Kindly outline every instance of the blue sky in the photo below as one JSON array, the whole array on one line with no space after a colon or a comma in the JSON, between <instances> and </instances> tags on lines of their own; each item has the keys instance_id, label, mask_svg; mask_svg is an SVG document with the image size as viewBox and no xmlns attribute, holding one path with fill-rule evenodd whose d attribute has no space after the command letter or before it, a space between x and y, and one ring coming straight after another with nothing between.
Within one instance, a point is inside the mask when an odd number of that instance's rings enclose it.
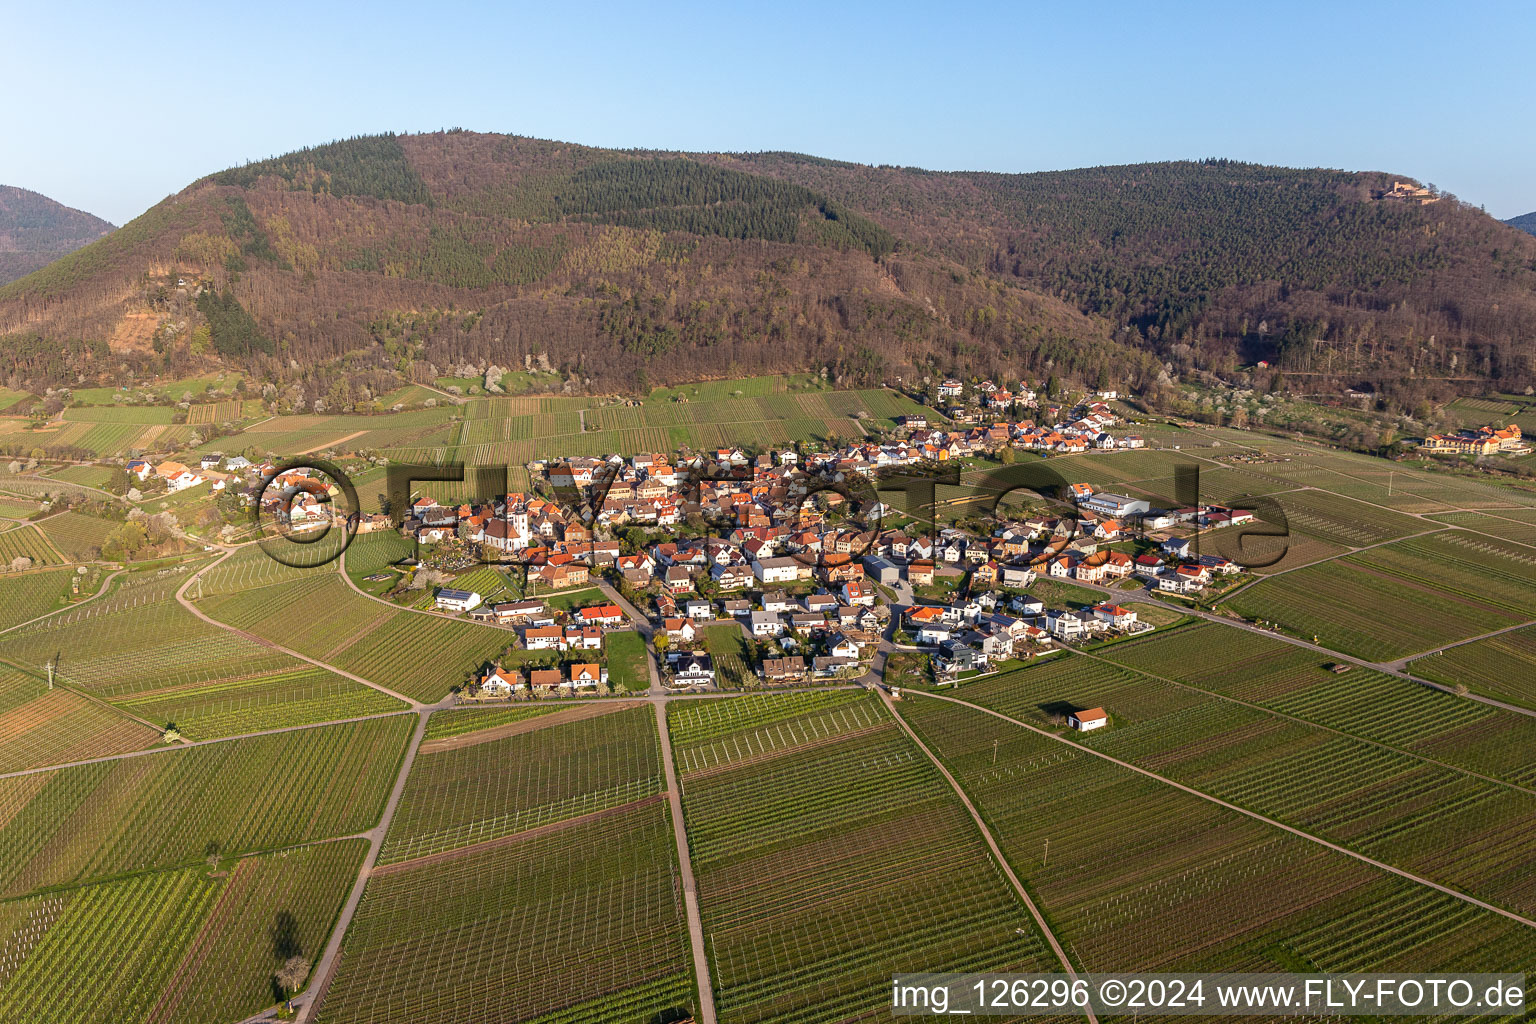
<instances>
[{"instance_id":1,"label":"blue sky","mask_svg":"<svg viewBox=\"0 0 1536 1024\"><path fill-rule=\"evenodd\" d=\"M354 134L460 126L609 146L701 150L786 149L863 162L1014 172L1212 155L1285 165L1384 170L1415 176L1505 217L1536 209L1536 140L1530 110L1536 99L1536 6L1528 2L1359 4L1111 3L1092 4L712 3L690 4L288 4L14 4L5 16L6 96L0 117L0 183L26 186L121 224L202 174L251 159Z\"/></svg>"}]
</instances>

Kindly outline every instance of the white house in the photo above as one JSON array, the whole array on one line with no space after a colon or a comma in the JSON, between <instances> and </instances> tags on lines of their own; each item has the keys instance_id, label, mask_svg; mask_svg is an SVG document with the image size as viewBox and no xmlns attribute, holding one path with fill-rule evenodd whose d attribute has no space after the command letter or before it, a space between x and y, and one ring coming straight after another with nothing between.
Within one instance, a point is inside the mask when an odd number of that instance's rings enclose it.
<instances>
[{"instance_id":1,"label":"white house","mask_svg":"<svg viewBox=\"0 0 1536 1024\"><path fill-rule=\"evenodd\" d=\"M715 673L710 655L700 650L686 653L678 653L668 657L673 667L673 685L678 686L707 685L713 684L715 680Z\"/></svg>"},{"instance_id":2,"label":"white house","mask_svg":"<svg viewBox=\"0 0 1536 1024\"><path fill-rule=\"evenodd\" d=\"M1093 613L1099 620L1112 627L1120 629L1127 629L1138 621L1138 613L1112 603L1106 602L1093 607Z\"/></svg>"},{"instance_id":3,"label":"white house","mask_svg":"<svg viewBox=\"0 0 1536 1024\"><path fill-rule=\"evenodd\" d=\"M515 691L520 691L527 688L520 672L515 671L509 672L497 665L479 682L479 687L482 693L501 696L506 696Z\"/></svg>"},{"instance_id":4,"label":"white house","mask_svg":"<svg viewBox=\"0 0 1536 1024\"><path fill-rule=\"evenodd\" d=\"M779 613L764 611L752 612L751 619L751 628L754 636L770 636L774 637L782 635L786 629L784 623Z\"/></svg>"},{"instance_id":5,"label":"white house","mask_svg":"<svg viewBox=\"0 0 1536 1024\"><path fill-rule=\"evenodd\" d=\"M800 577L801 565L797 560L791 557L759 559L753 563L753 573L762 583L792 582Z\"/></svg>"},{"instance_id":6,"label":"white house","mask_svg":"<svg viewBox=\"0 0 1536 1024\"><path fill-rule=\"evenodd\" d=\"M436 605L439 609L458 612L465 612L478 606L481 602L481 596L474 592L444 588L439 590L436 596Z\"/></svg>"}]
</instances>

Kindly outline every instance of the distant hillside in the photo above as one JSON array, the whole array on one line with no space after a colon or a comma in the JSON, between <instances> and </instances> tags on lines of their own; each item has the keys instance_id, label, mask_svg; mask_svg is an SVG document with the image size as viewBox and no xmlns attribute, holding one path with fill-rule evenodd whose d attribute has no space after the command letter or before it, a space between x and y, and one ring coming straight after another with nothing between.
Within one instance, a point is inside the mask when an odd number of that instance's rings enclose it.
<instances>
[{"instance_id":1,"label":"distant hillside","mask_svg":"<svg viewBox=\"0 0 1536 1024\"><path fill-rule=\"evenodd\" d=\"M114 230L113 225L87 213L64 206L38 193L17 187L0 185L0 285L22 277Z\"/></svg>"},{"instance_id":2,"label":"distant hillside","mask_svg":"<svg viewBox=\"0 0 1536 1024\"><path fill-rule=\"evenodd\" d=\"M1536 212L1532 212L1512 218L1503 222L1509 225L1532 234L1536 236Z\"/></svg>"},{"instance_id":3,"label":"distant hillside","mask_svg":"<svg viewBox=\"0 0 1536 1024\"><path fill-rule=\"evenodd\" d=\"M1369 380L1409 404L1435 392L1531 382L1536 331L1536 240L1450 199L1421 207L1371 198L1400 175L1273 168L1211 160L1020 175L948 173L841 163L793 154L688 154L604 150L502 135L449 132L346 140L212 174L112 234L0 292L0 367L18 379L117 374L141 366L176 372L226 360L343 403L356 381L430 377L461 365L551 366L577 388L620 391L689 379L819 368L854 382L952 372L1065 377L1147 387L1169 366L1227 373L1263 359L1320 388Z\"/></svg>"}]
</instances>

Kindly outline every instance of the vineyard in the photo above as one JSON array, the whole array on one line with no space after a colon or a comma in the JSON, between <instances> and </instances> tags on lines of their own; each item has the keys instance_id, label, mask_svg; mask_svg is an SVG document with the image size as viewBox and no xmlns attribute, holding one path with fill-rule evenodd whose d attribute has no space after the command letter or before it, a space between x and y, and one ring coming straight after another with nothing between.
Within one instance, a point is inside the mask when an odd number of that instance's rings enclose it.
<instances>
[{"instance_id":1,"label":"vineyard","mask_svg":"<svg viewBox=\"0 0 1536 1024\"><path fill-rule=\"evenodd\" d=\"M350 840L243 859L216 875L198 867L135 876L0 904L0 1018L16 1021L52 1021L73 1024L119 1024L129 1021L193 1024L239 1019L273 1003L273 977L288 955L315 957L362 861L364 843ZM89 983L61 984L61 979L88 979Z\"/></svg>"},{"instance_id":2,"label":"vineyard","mask_svg":"<svg viewBox=\"0 0 1536 1024\"><path fill-rule=\"evenodd\" d=\"M1388 971L1393 970L1515 969L1536 954L1536 937L1525 927L1189 795L1068 746L973 710L917 696L899 709L959 780L990 823L1011 864L1035 893L1069 952L1088 970Z\"/></svg>"},{"instance_id":3,"label":"vineyard","mask_svg":"<svg viewBox=\"0 0 1536 1024\"><path fill-rule=\"evenodd\" d=\"M965 687L967 699L1045 728L1058 723L1060 714L1075 707L1104 706L1114 717L1114 727L1082 737L1083 743L1181 783L1320 836L1367 855L1523 913L1536 911L1536 860L1528 838L1536 826L1536 795L1406 751L1378 745L1079 656ZM1337 676L1333 686L1319 687L1308 700L1279 698L1275 711L1314 713L1328 725L1375 733L1379 740L1442 742L1438 734L1477 728L1449 704L1415 704L1409 691L1396 689L1405 713L1433 708L1441 720L1392 732L1380 723L1374 707L1361 703ZM1471 747L1466 759L1503 759L1499 766L1518 782L1534 780L1517 754L1500 755L1497 746Z\"/></svg>"},{"instance_id":4,"label":"vineyard","mask_svg":"<svg viewBox=\"0 0 1536 1024\"><path fill-rule=\"evenodd\" d=\"M28 525L0 532L0 568L8 568L19 558L30 559L31 567L58 564L64 560L39 531L36 526Z\"/></svg>"},{"instance_id":5,"label":"vineyard","mask_svg":"<svg viewBox=\"0 0 1536 1024\"><path fill-rule=\"evenodd\" d=\"M1536 709L1536 627L1525 628L1475 641L1411 662L1408 668L1415 674L1454 686L1463 685L1473 691Z\"/></svg>"},{"instance_id":6,"label":"vineyard","mask_svg":"<svg viewBox=\"0 0 1536 1024\"><path fill-rule=\"evenodd\" d=\"M1525 621L1529 618L1483 598L1454 598L1428 584L1405 579L1374 568L1351 556L1262 581L1234 595L1224 605L1249 619L1277 623L1292 634L1332 649L1373 661L1389 661Z\"/></svg>"},{"instance_id":7,"label":"vineyard","mask_svg":"<svg viewBox=\"0 0 1536 1024\"><path fill-rule=\"evenodd\" d=\"M121 478L122 468L110 465L66 465L48 471L49 478L57 479L87 487L105 488L113 481Z\"/></svg>"},{"instance_id":8,"label":"vineyard","mask_svg":"<svg viewBox=\"0 0 1536 1024\"><path fill-rule=\"evenodd\" d=\"M199 604L207 614L238 628L424 702L436 702L452 688L463 684L483 665L498 658L515 639L509 631L439 616L413 613L375 602L350 590L334 570L288 570L308 574L295 581L207 596ZM250 571L283 575L276 570L254 568Z\"/></svg>"},{"instance_id":9,"label":"vineyard","mask_svg":"<svg viewBox=\"0 0 1536 1024\"><path fill-rule=\"evenodd\" d=\"M545 1021L563 1024L646 1024L688 1016L693 1004L693 982L672 831L663 800L623 807L603 817L572 822L507 843L474 848L437 860L375 871L347 934L339 971L318 1011L321 1024L359 1024L398 1019L420 1024L499 1024L510 1021Z\"/></svg>"},{"instance_id":10,"label":"vineyard","mask_svg":"<svg viewBox=\"0 0 1536 1024\"><path fill-rule=\"evenodd\" d=\"M424 742L445 739L538 717L558 711L558 706L531 704L520 704L500 707L467 707L437 711L431 715L423 738Z\"/></svg>"},{"instance_id":11,"label":"vineyard","mask_svg":"<svg viewBox=\"0 0 1536 1024\"><path fill-rule=\"evenodd\" d=\"M61 683L107 701L157 725L174 724L189 739L204 739L405 709L400 701L362 684L308 664L247 637L201 621L174 601L174 592L187 578L182 573L162 577L136 573L120 582L112 593L0 637L0 659L42 677L50 659ZM266 591L254 590L257 600Z\"/></svg>"},{"instance_id":12,"label":"vineyard","mask_svg":"<svg viewBox=\"0 0 1536 1024\"><path fill-rule=\"evenodd\" d=\"M942 778L871 694L840 692L810 695L764 694L719 701L675 703L669 708L716 1001L722 1021L740 1022L856 1020L885 1002L891 973L919 963L954 970L1051 970L1056 966L1027 913L986 851L982 838Z\"/></svg>"},{"instance_id":13,"label":"vineyard","mask_svg":"<svg viewBox=\"0 0 1536 1024\"><path fill-rule=\"evenodd\" d=\"M160 741L159 733L109 709L62 688L48 689L45 679L0 666L0 773L16 771L142 749Z\"/></svg>"},{"instance_id":14,"label":"vineyard","mask_svg":"<svg viewBox=\"0 0 1536 1024\"><path fill-rule=\"evenodd\" d=\"M112 703L140 718L157 723L172 723L187 739L200 740L226 737L260 730L298 726L406 710L407 705L393 697L321 668L303 664L299 667L182 686L140 692L132 696L115 698Z\"/></svg>"},{"instance_id":15,"label":"vineyard","mask_svg":"<svg viewBox=\"0 0 1536 1024\"><path fill-rule=\"evenodd\" d=\"M223 401L196 404L189 407L186 422L190 425L213 424L237 421L248 417L260 415L262 408L259 400L228 399Z\"/></svg>"},{"instance_id":16,"label":"vineyard","mask_svg":"<svg viewBox=\"0 0 1536 1024\"><path fill-rule=\"evenodd\" d=\"M510 836L554 822L628 804L660 792L663 787L654 716L650 707L640 704L573 721L562 721L564 717L524 719L529 729L500 739L495 733L465 733L446 749L422 751L416 760L381 853L381 863L404 861Z\"/></svg>"},{"instance_id":17,"label":"vineyard","mask_svg":"<svg viewBox=\"0 0 1536 1024\"><path fill-rule=\"evenodd\" d=\"M56 549L73 562L89 561L99 557L101 548L110 533L121 524L113 521L71 512L64 512L39 521L36 526L48 539Z\"/></svg>"},{"instance_id":18,"label":"vineyard","mask_svg":"<svg viewBox=\"0 0 1536 1024\"><path fill-rule=\"evenodd\" d=\"M1304 720L1514 782L1531 785L1536 778L1528 753L1536 743L1536 720L1425 687L1400 678L1358 667L1345 675L1328 671L1329 661L1317 653L1264 636L1202 622L1174 631L1107 647L1099 656L1135 669L1264 706ZM1439 665L1444 659L1425 659Z\"/></svg>"},{"instance_id":19,"label":"vineyard","mask_svg":"<svg viewBox=\"0 0 1536 1024\"><path fill-rule=\"evenodd\" d=\"M752 668L752 659L744 632L740 626L732 624L708 625L702 631L705 648L711 656L719 686L727 688L745 689L760 686L760 681Z\"/></svg>"},{"instance_id":20,"label":"vineyard","mask_svg":"<svg viewBox=\"0 0 1536 1024\"><path fill-rule=\"evenodd\" d=\"M48 570L50 571L0 575L0 630L10 628L65 606L71 592L71 581L74 577L73 570Z\"/></svg>"},{"instance_id":21,"label":"vineyard","mask_svg":"<svg viewBox=\"0 0 1536 1024\"><path fill-rule=\"evenodd\" d=\"M395 776L413 720L407 715L286 732L0 779L0 896L14 897L51 887L109 876L196 864L213 852L226 855L254 852L364 831L374 825Z\"/></svg>"}]
</instances>

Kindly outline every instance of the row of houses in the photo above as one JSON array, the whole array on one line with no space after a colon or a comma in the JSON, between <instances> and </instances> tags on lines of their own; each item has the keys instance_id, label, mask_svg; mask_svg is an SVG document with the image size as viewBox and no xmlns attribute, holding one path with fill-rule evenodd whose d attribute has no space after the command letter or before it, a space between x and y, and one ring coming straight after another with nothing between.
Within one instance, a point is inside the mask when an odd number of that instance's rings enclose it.
<instances>
[{"instance_id":1,"label":"row of houses","mask_svg":"<svg viewBox=\"0 0 1536 1024\"><path fill-rule=\"evenodd\" d=\"M578 662L555 668L507 668L498 664L476 679L467 696L471 699L493 699L544 692L569 692L594 691L608 685L608 672L605 666L591 662Z\"/></svg>"}]
</instances>

